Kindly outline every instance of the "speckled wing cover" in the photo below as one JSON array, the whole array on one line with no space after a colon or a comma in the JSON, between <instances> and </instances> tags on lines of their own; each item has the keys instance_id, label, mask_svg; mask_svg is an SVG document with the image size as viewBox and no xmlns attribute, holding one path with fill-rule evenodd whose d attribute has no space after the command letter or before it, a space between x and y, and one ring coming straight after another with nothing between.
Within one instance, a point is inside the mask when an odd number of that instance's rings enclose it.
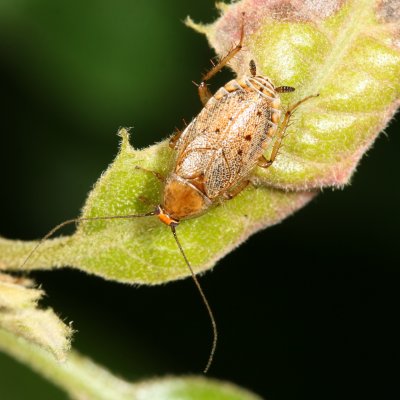
<instances>
[{"instance_id":1,"label":"speckled wing cover","mask_svg":"<svg viewBox=\"0 0 400 400\"><path fill-rule=\"evenodd\" d=\"M205 193L208 198L213 199L220 196L230 188L242 181L252 170L263 153L263 144L267 139L267 133L270 126L271 110L267 100L258 93L240 89L227 94L220 99L211 98L196 118L189 124L178 141L176 149L176 164L175 173L185 179L192 179L203 176Z\"/></svg>"}]
</instances>

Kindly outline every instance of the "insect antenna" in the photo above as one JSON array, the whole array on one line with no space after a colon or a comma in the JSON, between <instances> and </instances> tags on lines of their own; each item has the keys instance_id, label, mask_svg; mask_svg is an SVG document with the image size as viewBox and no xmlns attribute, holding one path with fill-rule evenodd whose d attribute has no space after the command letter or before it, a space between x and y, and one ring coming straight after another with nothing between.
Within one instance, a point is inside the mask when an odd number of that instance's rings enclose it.
<instances>
[{"instance_id":1,"label":"insect antenna","mask_svg":"<svg viewBox=\"0 0 400 400\"><path fill-rule=\"evenodd\" d=\"M188 268L208 313L211 322L213 335L212 344L208 360L203 372L207 373L213 361L217 343L218 334L216 322L211 307L201 286L185 253L177 236L175 227L174 225L170 225L171 230L175 240ZM110 216L88 217L81 217L67 220L59 224L52 229L44 236L40 240L27 256L19 268L22 269L27 263L42 244L53 235L62 228L68 225L75 223L100 220L129 219L158 215L158 208L157 210L142 214L134 214Z\"/></svg>"},{"instance_id":2,"label":"insect antenna","mask_svg":"<svg viewBox=\"0 0 400 400\"><path fill-rule=\"evenodd\" d=\"M203 371L204 375L207 373L213 361L216 348L217 344L218 334L217 328L216 321L209 303L205 294L201 286L185 253L177 236L176 229L175 225L170 225L171 230L173 234L175 240L181 253L190 272L193 280L197 288L205 306L207 310L211 323L212 327L213 337L212 344L208 360L206 366Z\"/></svg>"},{"instance_id":3,"label":"insect antenna","mask_svg":"<svg viewBox=\"0 0 400 400\"><path fill-rule=\"evenodd\" d=\"M46 235L42 237L34 248L30 252L22 263L19 268L21 269L25 266L32 256L37 250L44 242L58 231L65 226L75 223L82 222L98 220L124 219L138 218L141 217L152 216L156 214L156 210L148 213L142 214L134 214L122 215L110 216L88 217L81 217L73 219L67 220L59 224L49 231Z\"/></svg>"}]
</instances>

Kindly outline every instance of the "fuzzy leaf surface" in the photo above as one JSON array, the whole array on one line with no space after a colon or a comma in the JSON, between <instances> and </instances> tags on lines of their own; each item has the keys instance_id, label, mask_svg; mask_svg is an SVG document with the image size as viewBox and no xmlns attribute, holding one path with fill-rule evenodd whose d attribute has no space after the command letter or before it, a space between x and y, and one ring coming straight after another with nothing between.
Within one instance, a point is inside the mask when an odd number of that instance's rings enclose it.
<instances>
[{"instance_id":1,"label":"fuzzy leaf surface","mask_svg":"<svg viewBox=\"0 0 400 400\"><path fill-rule=\"evenodd\" d=\"M70 398L78 400L88 399L93 400L187 400L210 400L214 399L225 400L261 400L260 397L232 383L196 376L175 377L171 376L132 383L116 376L100 365L75 351L71 351L66 361L62 363L58 362L47 352L26 340L17 338L8 332L0 329L0 350L12 356L16 359L32 368L37 372L67 392Z\"/></svg>"},{"instance_id":2,"label":"fuzzy leaf surface","mask_svg":"<svg viewBox=\"0 0 400 400\"><path fill-rule=\"evenodd\" d=\"M238 76L249 74L249 60L255 60L259 74L270 77L276 86L287 85L297 88L294 93L281 95L282 102L287 106L309 95L319 94L320 96L305 103L296 111L280 154L269 170L256 169L256 174L261 183L284 189L300 190L344 185L348 183L360 159L395 113L400 103L400 0L381 1L365 0L327 0L304 1L290 0L283 2L272 0L244 0L230 5L219 3L223 15L214 23L209 25L196 24L189 18L186 22L195 29L206 35L219 56L224 56L239 39L242 20L245 28L244 48L230 64Z\"/></svg>"},{"instance_id":3,"label":"fuzzy leaf surface","mask_svg":"<svg viewBox=\"0 0 400 400\"><path fill-rule=\"evenodd\" d=\"M289 1L285 3L267 0L246 0L224 6L222 17L210 26L190 24L206 34L218 53L224 55L238 40L241 23L245 20L245 47L231 63L237 75L248 74L248 61L254 58L260 73L270 76L276 85L291 85L297 88L296 93L280 95L286 106L310 94L320 93L319 98L308 101L297 110L276 162L267 171L256 167L253 178L257 185L246 189L231 201L227 201L200 217L182 222L177 231L184 249L196 272L205 271L253 233L278 222L306 204L321 187L341 186L349 180L359 160L397 109L400 95L400 48L398 20L399 0L381 2L358 0L343 2L337 0L305 2ZM94 274L121 282L155 284L186 277L189 273L168 228L154 218L88 222L82 223L74 236L46 241L24 269L51 268L69 265ZM139 166L167 175L173 162L173 153L165 141L140 151L130 147L127 130L121 130L122 144L118 156L98 181L88 198L83 210L83 217L94 217L149 212L160 202L162 187L155 177L134 167ZM8 269L17 268L35 243L12 242L2 238L0 242L0 268Z\"/></svg>"},{"instance_id":4,"label":"fuzzy leaf surface","mask_svg":"<svg viewBox=\"0 0 400 400\"><path fill-rule=\"evenodd\" d=\"M131 283L155 284L188 276L188 270L179 252L169 228L153 217L124 220L93 221L81 223L76 233L69 237L46 241L24 267L30 269L69 265L106 278ZM278 222L310 200L315 193L285 192L264 187L253 187L244 191L235 198L220 205L201 217L181 222L177 230L183 246L196 271L202 271L214 265L216 261L255 231ZM120 132L122 139L120 151L115 160L101 177L90 194L83 210L83 216L88 217L133 214L151 211L159 203L162 187L159 181L151 174L135 168L137 165L166 175L173 159L173 152L166 143L161 143L140 151L136 150L130 145L128 132L123 128ZM4 265L13 264L16 269L36 243L24 243L20 242L13 246L11 242L4 239L0 241ZM144 204L143 197L150 205Z\"/></svg>"},{"instance_id":5,"label":"fuzzy leaf surface","mask_svg":"<svg viewBox=\"0 0 400 400\"><path fill-rule=\"evenodd\" d=\"M21 278L16 278L4 274L0 274L0 327L17 337L21 337L30 342L34 343L52 354L59 361L64 361L67 353L70 347L70 340L72 335L72 331L71 327L64 324L50 308L44 309L38 308L38 302L43 295L43 291L32 287L33 283L29 280Z\"/></svg>"}]
</instances>

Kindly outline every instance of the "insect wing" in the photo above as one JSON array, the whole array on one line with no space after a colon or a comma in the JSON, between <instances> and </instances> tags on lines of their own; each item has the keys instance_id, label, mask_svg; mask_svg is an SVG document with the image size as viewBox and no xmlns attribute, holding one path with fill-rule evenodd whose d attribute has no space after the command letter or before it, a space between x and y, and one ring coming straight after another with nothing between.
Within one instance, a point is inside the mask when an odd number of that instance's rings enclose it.
<instances>
[{"instance_id":1,"label":"insect wing","mask_svg":"<svg viewBox=\"0 0 400 400\"><path fill-rule=\"evenodd\" d=\"M271 111L268 102L255 91L236 90L227 94L219 99L211 98L199 114L188 126L182 134L177 144L176 167L174 172L181 177L187 179L192 179L203 176L205 194L211 199L220 196L232 186L240 182L253 169L263 152L263 144L267 139L267 132L270 125Z\"/></svg>"}]
</instances>

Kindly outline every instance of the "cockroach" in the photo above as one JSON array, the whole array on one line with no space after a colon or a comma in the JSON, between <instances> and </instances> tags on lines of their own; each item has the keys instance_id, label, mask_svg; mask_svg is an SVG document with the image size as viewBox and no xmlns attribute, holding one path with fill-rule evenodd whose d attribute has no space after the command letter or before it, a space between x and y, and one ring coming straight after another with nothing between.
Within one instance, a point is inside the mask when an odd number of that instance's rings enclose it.
<instances>
[{"instance_id":1,"label":"cockroach","mask_svg":"<svg viewBox=\"0 0 400 400\"><path fill-rule=\"evenodd\" d=\"M211 307L177 236L176 227L184 220L197 217L207 212L210 208L235 197L248 185L252 171L257 167L266 168L270 167L276 158L292 114L294 110L307 100L318 95L310 95L290 106L281 119L281 106L279 94L295 91L294 87L286 86L275 87L268 77L257 74L255 61L250 61L249 74L230 81L212 95L207 86L207 81L223 68L243 47L244 24L242 24L239 43L208 72L203 76L202 81L198 86L198 92L203 108L184 130L175 134L170 140L170 146L175 152L175 163L168 176L164 179L157 173L148 170L165 182L159 205L152 211L142 214L75 218L64 222L55 227L41 240L24 261L23 267L40 244L66 225L74 223L98 220L125 219L155 216L170 228L179 250L188 268L208 313L211 322L213 337L210 353L203 373L208 371L212 363L216 349L218 334L216 322ZM265 149L275 140L268 160L264 155Z\"/></svg>"}]
</instances>

